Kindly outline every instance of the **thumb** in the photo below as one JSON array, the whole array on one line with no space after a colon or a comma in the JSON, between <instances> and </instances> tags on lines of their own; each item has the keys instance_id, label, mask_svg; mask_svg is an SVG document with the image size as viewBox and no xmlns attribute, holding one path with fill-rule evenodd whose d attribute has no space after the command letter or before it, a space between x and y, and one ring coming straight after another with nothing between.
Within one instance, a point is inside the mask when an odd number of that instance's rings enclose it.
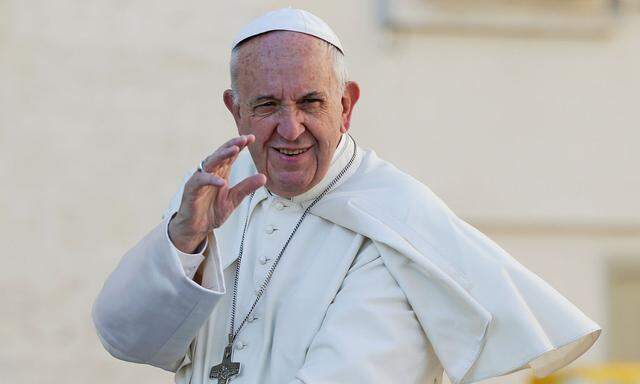
<instances>
[{"instance_id":1,"label":"thumb","mask_svg":"<svg viewBox=\"0 0 640 384\"><path fill-rule=\"evenodd\" d=\"M237 207L241 203L244 198L259 188L266 184L266 176L262 174L257 174L246 178L240 182L230 189L228 195L234 207Z\"/></svg>"}]
</instances>

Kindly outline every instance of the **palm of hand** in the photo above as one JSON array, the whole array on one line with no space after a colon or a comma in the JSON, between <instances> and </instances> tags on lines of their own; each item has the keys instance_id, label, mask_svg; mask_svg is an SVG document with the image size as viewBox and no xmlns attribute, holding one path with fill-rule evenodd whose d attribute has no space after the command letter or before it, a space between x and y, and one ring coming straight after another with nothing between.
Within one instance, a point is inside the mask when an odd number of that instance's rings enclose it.
<instances>
[{"instance_id":1,"label":"palm of hand","mask_svg":"<svg viewBox=\"0 0 640 384\"><path fill-rule=\"evenodd\" d=\"M212 229L220 227L245 197L266 183L266 177L260 173L246 178L231 188L228 183L228 179L232 165L241 150L256 139L253 135L235 137L223 145L203 161L203 170L195 172L187 182L183 192L182 201L173 226L170 222L170 237L177 240L173 242L184 244L185 249L193 248L203 240Z\"/></svg>"}]
</instances>

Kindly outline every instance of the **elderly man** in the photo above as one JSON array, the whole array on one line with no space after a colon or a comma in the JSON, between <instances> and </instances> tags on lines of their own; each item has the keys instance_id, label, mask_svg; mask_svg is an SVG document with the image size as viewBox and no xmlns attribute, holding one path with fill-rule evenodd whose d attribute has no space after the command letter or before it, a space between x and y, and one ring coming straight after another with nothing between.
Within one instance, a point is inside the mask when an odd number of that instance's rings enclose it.
<instances>
[{"instance_id":1,"label":"elderly man","mask_svg":"<svg viewBox=\"0 0 640 384\"><path fill-rule=\"evenodd\" d=\"M453 383L467 383L533 366L542 375L568 364L591 346L600 333L599 327L539 278L521 266L495 244L455 216L426 187L360 147L347 133L360 90L355 82L347 81L340 40L322 20L302 10L285 9L268 13L247 26L236 39L231 57L231 89L224 92L224 103L234 117L240 136L232 139L208 156L188 179L165 215L165 220L129 251L108 279L94 306L93 315L100 339L110 353L123 360L151 364L175 372L177 383L393 383L438 383L445 371Z\"/></svg>"}]
</instances>

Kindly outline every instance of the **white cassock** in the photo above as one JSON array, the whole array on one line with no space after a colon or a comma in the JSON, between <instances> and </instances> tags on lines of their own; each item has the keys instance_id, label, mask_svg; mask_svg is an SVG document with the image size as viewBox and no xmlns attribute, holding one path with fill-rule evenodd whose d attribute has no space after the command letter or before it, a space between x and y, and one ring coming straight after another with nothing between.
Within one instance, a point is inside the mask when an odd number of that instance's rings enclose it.
<instances>
[{"instance_id":1,"label":"white cassock","mask_svg":"<svg viewBox=\"0 0 640 384\"><path fill-rule=\"evenodd\" d=\"M586 351L600 335L600 327L537 276L523 267L488 238L455 216L428 188L368 151L357 148L354 162L335 187L313 207L286 250L262 299L234 342L233 357L243 368L231 382L244 384L327 383L439 383L444 369L453 384L472 382L530 367L543 376L569 363ZM349 162L356 147L350 136L343 135L326 176L316 187L290 200L273 195L263 187L240 205L222 226L209 236L205 256L183 254L174 248L166 235L168 219L178 209L181 192L174 199L164 221L130 250L107 280L93 307L93 318L102 343L111 354L123 360L149 364L176 372L176 383L217 383L208 377L212 366L221 362L229 328L233 281L244 220L250 217L240 271L236 327L245 317L272 263L305 208ZM234 164L230 178L231 185L256 172L250 156L244 151ZM200 263L205 262L202 287L191 280Z\"/></svg>"}]
</instances>

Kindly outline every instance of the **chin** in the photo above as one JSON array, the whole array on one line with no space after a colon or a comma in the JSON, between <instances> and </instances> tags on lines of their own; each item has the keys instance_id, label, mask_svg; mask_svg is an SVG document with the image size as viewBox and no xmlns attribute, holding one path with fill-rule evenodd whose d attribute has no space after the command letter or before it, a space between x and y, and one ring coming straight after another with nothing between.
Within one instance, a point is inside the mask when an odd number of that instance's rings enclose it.
<instances>
[{"instance_id":1,"label":"chin","mask_svg":"<svg viewBox=\"0 0 640 384\"><path fill-rule=\"evenodd\" d=\"M308 185L303 183L296 183L294 184L289 183L285 184L280 184L276 187L282 194L287 196L285 197L290 197L294 196L299 195L310 189Z\"/></svg>"},{"instance_id":2,"label":"chin","mask_svg":"<svg viewBox=\"0 0 640 384\"><path fill-rule=\"evenodd\" d=\"M282 177L276 182L271 184L272 188L269 188L273 191L286 197L290 197L298 195L304 193L312 187L311 180L298 179L289 177Z\"/></svg>"},{"instance_id":3,"label":"chin","mask_svg":"<svg viewBox=\"0 0 640 384\"><path fill-rule=\"evenodd\" d=\"M305 170L300 169L294 170L287 170L281 169L277 170L270 167L266 168L271 168L268 174L268 179L267 188L279 194L290 194L295 195L303 193L311 187L314 181L315 169L311 176L308 168Z\"/></svg>"}]
</instances>

